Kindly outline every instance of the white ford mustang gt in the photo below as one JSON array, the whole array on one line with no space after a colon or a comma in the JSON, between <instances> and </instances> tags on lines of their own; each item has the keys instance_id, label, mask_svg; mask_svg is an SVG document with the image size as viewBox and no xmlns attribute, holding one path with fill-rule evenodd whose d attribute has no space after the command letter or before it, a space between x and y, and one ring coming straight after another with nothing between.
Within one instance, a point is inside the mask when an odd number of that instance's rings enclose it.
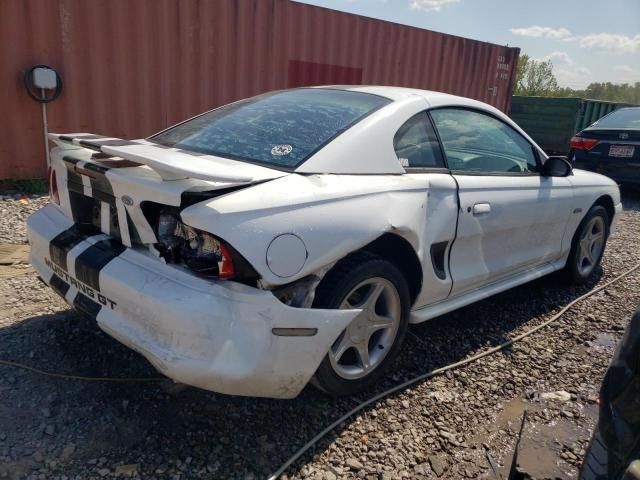
<instances>
[{"instance_id":1,"label":"white ford mustang gt","mask_svg":"<svg viewBox=\"0 0 640 480\"><path fill-rule=\"evenodd\" d=\"M563 158L550 158L506 115L482 102L435 92L388 87L333 86L276 91L209 111L143 140L130 141L90 134L51 134L50 202L28 220L32 263L43 280L78 310L94 318L103 330L146 357L161 372L179 382L227 394L294 398L309 381L335 395L353 393L378 379L402 347L409 323L418 323L562 268L571 280L584 283L598 265L621 208L618 186L602 175L575 170Z\"/></svg>"}]
</instances>

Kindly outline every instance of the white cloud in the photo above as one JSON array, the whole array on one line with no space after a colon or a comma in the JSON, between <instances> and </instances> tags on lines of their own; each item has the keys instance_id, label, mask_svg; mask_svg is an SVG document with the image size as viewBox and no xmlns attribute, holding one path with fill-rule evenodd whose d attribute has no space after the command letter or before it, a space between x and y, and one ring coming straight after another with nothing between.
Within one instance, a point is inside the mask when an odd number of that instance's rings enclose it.
<instances>
[{"instance_id":1,"label":"white cloud","mask_svg":"<svg viewBox=\"0 0 640 480\"><path fill-rule=\"evenodd\" d=\"M428 11L440 11L443 6L454 3L457 3L461 0L411 0L410 7L412 9Z\"/></svg>"},{"instance_id":2,"label":"white cloud","mask_svg":"<svg viewBox=\"0 0 640 480\"><path fill-rule=\"evenodd\" d=\"M561 87L569 87L577 89L586 88L587 85L593 81L593 75L590 69L586 67L574 67L568 65L560 67L554 69L554 74L558 82Z\"/></svg>"},{"instance_id":3,"label":"white cloud","mask_svg":"<svg viewBox=\"0 0 640 480\"><path fill-rule=\"evenodd\" d=\"M640 81L640 69L631 67L630 65L622 64L620 65L615 65L613 69L616 73L614 81L616 83L634 83Z\"/></svg>"},{"instance_id":4,"label":"white cloud","mask_svg":"<svg viewBox=\"0 0 640 480\"><path fill-rule=\"evenodd\" d=\"M614 70L626 73L632 73L634 72L633 68L628 65L616 65L615 67L614 65Z\"/></svg>"},{"instance_id":5,"label":"white cloud","mask_svg":"<svg viewBox=\"0 0 640 480\"><path fill-rule=\"evenodd\" d=\"M632 37L623 34L603 33L597 33L584 36L578 36L563 38L566 41L576 42L580 48L609 50L624 53L633 53L640 50L640 33Z\"/></svg>"},{"instance_id":6,"label":"white cloud","mask_svg":"<svg viewBox=\"0 0 640 480\"><path fill-rule=\"evenodd\" d=\"M562 64L567 65L573 65L574 63L570 56L565 52L559 51L555 51L550 54L535 60L548 61L546 60L551 60L554 65Z\"/></svg>"},{"instance_id":7,"label":"white cloud","mask_svg":"<svg viewBox=\"0 0 640 480\"><path fill-rule=\"evenodd\" d=\"M570 37L570 31L565 28L561 28L555 29L551 27L546 27L535 25L524 28L511 28L510 30L512 34L521 36L538 38L542 37L546 38L559 39Z\"/></svg>"}]
</instances>

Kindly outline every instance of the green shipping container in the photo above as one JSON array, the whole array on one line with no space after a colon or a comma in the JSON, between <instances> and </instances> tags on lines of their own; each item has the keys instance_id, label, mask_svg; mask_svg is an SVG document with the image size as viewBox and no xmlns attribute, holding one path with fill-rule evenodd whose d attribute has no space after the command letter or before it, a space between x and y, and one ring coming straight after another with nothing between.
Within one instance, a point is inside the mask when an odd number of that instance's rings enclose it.
<instances>
[{"instance_id":1,"label":"green shipping container","mask_svg":"<svg viewBox=\"0 0 640 480\"><path fill-rule=\"evenodd\" d=\"M610 112L630 104L575 98L566 98L523 96L512 96L510 116L524 131L528 133L547 154L564 155L568 153L569 149L570 138L577 132L583 129Z\"/></svg>"}]
</instances>

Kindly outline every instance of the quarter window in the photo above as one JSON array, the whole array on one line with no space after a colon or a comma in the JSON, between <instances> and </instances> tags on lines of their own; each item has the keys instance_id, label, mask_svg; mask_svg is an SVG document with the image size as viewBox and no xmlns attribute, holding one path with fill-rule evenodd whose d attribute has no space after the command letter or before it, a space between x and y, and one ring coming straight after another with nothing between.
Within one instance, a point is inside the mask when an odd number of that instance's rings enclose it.
<instances>
[{"instance_id":1,"label":"quarter window","mask_svg":"<svg viewBox=\"0 0 640 480\"><path fill-rule=\"evenodd\" d=\"M448 165L451 170L462 171L492 173L527 173L537 171L536 157L532 146L522 135L505 123L489 115L472 110L458 109L437 109L430 112L438 132L447 158Z\"/></svg>"},{"instance_id":2,"label":"quarter window","mask_svg":"<svg viewBox=\"0 0 640 480\"><path fill-rule=\"evenodd\" d=\"M444 163L434 130L426 114L420 113L407 121L397 132L394 139L394 148L397 156L402 166L406 167L429 168L444 168Z\"/></svg>"}]
</instances>

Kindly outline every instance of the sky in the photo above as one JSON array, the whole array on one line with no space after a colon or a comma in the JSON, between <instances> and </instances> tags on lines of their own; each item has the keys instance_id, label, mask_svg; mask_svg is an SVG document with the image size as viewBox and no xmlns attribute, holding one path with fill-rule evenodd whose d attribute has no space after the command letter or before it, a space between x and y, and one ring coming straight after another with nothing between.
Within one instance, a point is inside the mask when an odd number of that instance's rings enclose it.
<instances>
[{"instance_id":1,"label":"sky","mask_svg":"<svg viewBox=\"0 0 640 480\"><path fill-rule=\"evenodd\" d=\"M554 66L554 73L561 87L583 88L592 82L630 83L640 81L640 0L296 0L306 3L483 41L522 48L521 52L537 60L551 59Z\"/></svg>"}]
</instances>

